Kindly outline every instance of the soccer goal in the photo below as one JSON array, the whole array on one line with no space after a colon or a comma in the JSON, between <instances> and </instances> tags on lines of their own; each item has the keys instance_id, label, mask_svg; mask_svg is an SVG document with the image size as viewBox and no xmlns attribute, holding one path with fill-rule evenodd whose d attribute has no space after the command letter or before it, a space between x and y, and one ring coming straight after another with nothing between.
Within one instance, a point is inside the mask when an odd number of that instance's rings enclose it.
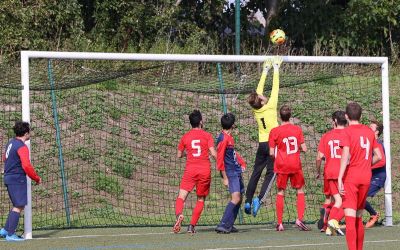
<instances>
[{"instance_id":1,"label":"soccer goal","mask_svg":"<svg viewBox=\"0 0 400 250\"><path fill-rule=\"evenodd\" d=\"M245 174L245 185L250 176L257 146L257 128L250 108L246 101L247 95L256 88L261 72L262 63L270 56L137 54L22 51L21 58L21 106L15 103L7 104L10 108L4 112L4 117L16 116L20 108L23 121L32 122L33 134L30 144L32 162L43 178L43 184L29 189L29 203L25 210L24 225L26 238L32 238L32 228L60 228L83 227L172 225L174 220L174 203L185 164L184 160L176 159L176 149L179 137L190 128L187 115L194 109L201 109L205 120L205 129L216 136L220 129L219 120L225 109L237 115L236 147L247 162L248 170ZM294 111L294 123L302 126L309 151L301 157L306 181L306 221L315 222L319 217L319 208L324 199L322 191L322 182L315 179L315 164L316 148L321 135L330 128L330 117L333 111L344 108L348 101L358 101L363 107L363 122L367 123L371 119L383 120L387 175L385 191L372 201L385 215L385 226L392 226L391 163L390 140L388 59L384 57L331 57L283 56L283 63L280 69L279 105L289 103ZM229 194L223 186L217 173L213 171L212 187L199 225L216 225L222 215ZM239 218L242 224L273 223L275 219L274 195L276 191L273 184L264 207L256 218L244 215ZM296 217L295 192L289 191L286 197L285 222L293 222ZM272 80L269 75L264 94L269 95ZM194 204L194 194L186 202L185 206L191 208ZM2 88L3 97L17 92ZM7 118L4 125L11 126L11 119Z\"/></svg>"}]
</instances>

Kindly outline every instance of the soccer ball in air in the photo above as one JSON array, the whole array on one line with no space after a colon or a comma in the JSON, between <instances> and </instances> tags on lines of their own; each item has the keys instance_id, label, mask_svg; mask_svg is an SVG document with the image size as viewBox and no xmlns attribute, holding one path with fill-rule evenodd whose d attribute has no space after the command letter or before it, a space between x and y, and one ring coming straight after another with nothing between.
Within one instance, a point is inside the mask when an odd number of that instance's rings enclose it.
<instances>
[{"instance_id":1,"label":"soccer ball in air","mask_svg":"<svg viewBox=\"0 0 400 250\"><path fill-rule=\"evenodd\" d=\"M284 43L286 39L286 37L284 31L280 29L274 29L270 34L270 39L272 43L276 45L280 45Z\"/></svg>"}]
</instances>

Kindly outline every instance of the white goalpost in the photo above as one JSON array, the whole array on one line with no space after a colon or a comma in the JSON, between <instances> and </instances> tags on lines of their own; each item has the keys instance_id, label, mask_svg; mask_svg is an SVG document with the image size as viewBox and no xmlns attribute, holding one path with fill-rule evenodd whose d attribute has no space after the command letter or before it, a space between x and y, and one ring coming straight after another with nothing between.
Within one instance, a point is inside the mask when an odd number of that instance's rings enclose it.
<instances>
[{"instance_id":1,"label":"white goalpost","mask_svg":"<svg viewBox=\"0 0 400 250\"><path fill-rule=\"evenodd\" d=\"M144 54L122 53L103 53L81 52L57 52L35 51L21 51L21 73L22 95L22 120L26 122L31 122L30 99L30 75L29 70L30 64L30 60L35 58L46 59L109 60L140 61L159 61L182 62L216 62L220 63L225 62L237 63L244 62L262 63L268 58L273 56L230 55L212 55L168 54ZM383 133L386 156L386 170L387 176L385 186L385 226L393 226L392 215L392 195L391 172L390 122L389 85L388 57L350 57L328 56L282 56L284 63L311 63L315 64L322 63L361 64L371 64L380 65L381 69L381 80L383 123L384 129ZM24 225L24 235L25 239L32 239L32 212L31 181L28 176L28 203L25 208ZM30 141L25 142L30 150Z\"/></svg>"}]
</instances>

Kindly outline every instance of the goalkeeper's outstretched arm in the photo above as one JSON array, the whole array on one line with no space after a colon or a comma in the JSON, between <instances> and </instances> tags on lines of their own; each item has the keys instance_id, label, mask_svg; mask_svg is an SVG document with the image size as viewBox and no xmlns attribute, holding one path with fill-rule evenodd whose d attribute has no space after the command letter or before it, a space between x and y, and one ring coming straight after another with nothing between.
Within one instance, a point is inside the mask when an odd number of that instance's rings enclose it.
<instances>
[{"instance_id":1,"label":"goalkeeper's outstretched arm","mask_svg":"<svg viewBox=\"0 0 400 250\"><path fill-rule=\"evenodd\" d=\"M265 83L269 69L272 67L271 59L270 61L269 59L265 61L263 65L263 71L257 87L256 92L259 95L263 95Z\"/></svg>"},{"instance_id":2,"label":"goalkeeper's outstretched arm","mask_svg":"<svg viewBox=\"0 0 400 250\"><path fill-rule=\"evenodd\" d=\"M267 104L269 106L275 109L277 108L278 101L279 87L279 68L282 62L282 58L280 57L275 57L272 61L272 65L274 69L273 77L273 81L272 88L269 100Z\"/></svg>"}]
</instances>

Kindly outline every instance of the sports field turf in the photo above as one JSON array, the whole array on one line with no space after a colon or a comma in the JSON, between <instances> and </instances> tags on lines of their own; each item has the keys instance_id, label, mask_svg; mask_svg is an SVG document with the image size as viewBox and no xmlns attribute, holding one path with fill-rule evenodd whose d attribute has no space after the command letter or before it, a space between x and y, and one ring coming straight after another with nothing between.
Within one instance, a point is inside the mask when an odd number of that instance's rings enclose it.
<instances>
[{"instance_id":1,"label":"sports field turf","mask_svg":"<svg viewBox=\"0 0 400 250\"><path fill-rule=\"evenodd\" d=\"M125 249L218 249L320 249L346 249L345 237L337 236L328 237L320 233L314 225L311 232L303 232L299 231L291 225L286 225L286 231L282 232L276 232L272 226L240 226L239 224L238 229L241 230L237 233L224 235L215 233L212 227L198 227L198 233L192 236L185 233L185 227L182 228L182 232L176 235L171 232L171 228L167 227L127 228L109 228L66 230L42 231L35 231L33 240L16 243L5 242L3 238L0 242L0 250L41 249L70 250ZM400 249L400 226L388 227L381 226L366 230L366 235L364 249L378 249L383 250Z\"/></svg>"}]
</instances>

